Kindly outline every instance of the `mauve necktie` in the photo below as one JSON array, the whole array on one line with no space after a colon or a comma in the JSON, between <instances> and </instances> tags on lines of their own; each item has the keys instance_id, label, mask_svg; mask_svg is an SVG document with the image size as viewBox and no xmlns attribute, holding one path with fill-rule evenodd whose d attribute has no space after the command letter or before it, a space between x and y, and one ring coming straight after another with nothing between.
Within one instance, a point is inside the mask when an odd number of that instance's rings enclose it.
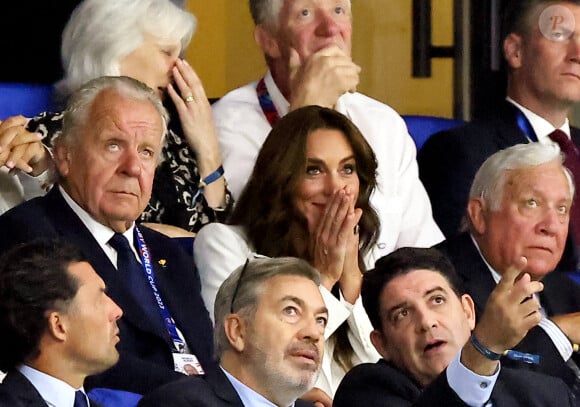
<instances>
[{"instance_id":1,"label":"mauve necktie","mask_svg":"<svg viewBox=\"0 0 580 407\"><path fill-rule=\"evenodd\" d=\"M109 240L109 244L117 251L117 266L118 270L126 280L127 286L133 296L142 307L144 312L158 325L162 324L160 312L154 298L152 289L145 277L144 272L143 265L137 261L135 254L131 248L129 242L125 236L119 233L115 233L113 237Z\"/></svg>"},{"instance_id":2,"label":"mauve necktie","mask_svg":"<svg viewBox=\"0 0 580 407\"><path fill-rule=\"evenodd\" d=\"M85 394L80 390L75 391L75 398L73 407L88 407L87 399Z\"/></svg>"},{"instance_id":3,"label":"mauve necktie","mask_svg":"<svg viewBox=\"0 0 580 407\"><path fill-rule=\"evenodd\" d=\"M573 175L577 190L570 214L570 221L571 231L577 246L580 246L580 190L577 189L580 187L580 154L578 148L562 130L557 129L548 135L552 140L558 144L565 157L564 165L568 168Z\"/></svg>"}]
</instances>

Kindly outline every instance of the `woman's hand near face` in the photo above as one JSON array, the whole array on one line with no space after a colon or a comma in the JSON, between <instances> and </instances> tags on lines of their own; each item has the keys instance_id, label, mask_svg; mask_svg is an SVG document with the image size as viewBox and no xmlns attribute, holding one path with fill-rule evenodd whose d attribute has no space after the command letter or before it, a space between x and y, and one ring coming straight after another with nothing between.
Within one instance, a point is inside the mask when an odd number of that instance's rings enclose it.
<instances>
[{"instance_id":1,"label":"woman's hand near face","mask_svg":"<svg viewBox=\"0 0 580 407\"><path fill-rule=\"evenodd\" d=\"M184 60L178 59L173 71L176 87L170 84L168 88L168 93L176 107L185 138L195 154L201 179L206 177L217 169L221 164L221 156L211 108L201 81L191 66ZM213 207L222 206L225 202L225 183L223 177L205 187L204 194L209 205Z\"/></svg>"},{"instance_id":2,"label":"woman's hand near face","mask_svg":"<svg viewBox=\"0 0 580 407\"><path fill-rule=\"evenodd\" d=\"M335 192L325 209L311 242L312 251L314 259L314 266L321 272L322 283L327 289L331 290L335 283L340 281L340 287L346 300L353 303L360 293L361 273L358 264L358 234L355 234L355 228L362 214L362 210L353 208L356 199L348 189L342 189Z\"/></svg>"}]
</instances>

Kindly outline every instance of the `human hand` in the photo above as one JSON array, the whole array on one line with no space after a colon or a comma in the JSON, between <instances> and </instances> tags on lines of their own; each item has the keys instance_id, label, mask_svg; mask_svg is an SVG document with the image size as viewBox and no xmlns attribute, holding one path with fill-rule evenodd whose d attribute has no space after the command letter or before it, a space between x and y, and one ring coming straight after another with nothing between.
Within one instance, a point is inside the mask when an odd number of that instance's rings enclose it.
<instances>
[{"instance_id":1,"label":"human hand","mask_svg":"<svg viewBox=\"0 0 580 407\"><path fill-rule=\"evenodd\" d=\"M28 119L20 115L8 118L0 122L0 166L5 166L11 170L20 170L33 175L37 175L47 170L50 157L42 143L42 136L40 133L30 132L26 129Z\"/></svg>"},{"instance_id":2,"label":"human hand","mask_svg":"<svg viewBox=\"0 0 580 407\"><path fill-rule=\"evenodd\" d=\"M329 291L338 280L344 295L347 300L354 302L360 292L360 286L362 282L362 275L358 265L358 234L355 230L362 213L361 208L353 208L357 197L346 187L335 192L327 204L314 233L311 237L311 252L313 256L314 265L321 273L322 283Z\"/></svg>"},{"instance_id":3,"label":"human hand","mask_svg":"<svg viewBox=\"0 0 580 407\"><path fill-rule=\"evenodd\" d=\"M181 126L188 143L197 154L198 157L211 150L219 153L216 133L211 108L201 81L197 74L189 64L184 60L178 59L173 69L173 74L175 85L170 84L168 87L168 93L176 107L180 120Z\"/></svg>"},{"instance_id":4,"label":"human hand","mask_svg":"<svg viewBox=\"0 0 580 407\"><path fill-rule=\"evenodd\" d=\"M177 90L171 83L168 87L168 93L176 107L185 139L195 154L200 178L204 179L222 165L221 155L217 138L217 132L214 124L212 110L200 79L191 66L184 60L178 59L173 69L173 74ZM203 194L209 206L216 208L225 204L225 181L222 177L204 188Z\"/></svg>"},{"instance_id":5,"label":"human hand","mask_svg":"<svg viewBox=\"0 0 580 407\"><path fill-rule=\"evenodd\" d=\"M355 92L359 81L359 75L361 68L352 61L351 57L337 46L333 45L316 52L305 61L301 61L298 52L294 49L290 50L289 70L290 76L290 110L309 105L318 105L330 108L334 107L339 97L347 92Z\"/></svg>"},{"instance_id":6,"label":"human hand","mask_svg":"<svg viewBox=\"0 0 580 407\"><path fill-rule=\"evenodd\" d=\"M524 259L518 267L513 266L507 269L491 294L487 302L484 312L475 329L476 336L487 348L497 353L502 353L518 344L525 336L529 330L538 324L542 317L539 310L540 304L532 295L543 291L543 286L542 282L532 280L530 274L520 272L527 265Z\"/></svg>"},{"instance_id":7,"label":"human hand","mask_svg":"<svg viewBox=\"0 0 580 407\"><path fill-rule=\"evenodd\" d=\"M302 396L299 398L303 400L307 400L313 402L316 407L332 407L332 399L327 393L322 390L318 388L314 387Z\"/></svg>"}]
</instances>

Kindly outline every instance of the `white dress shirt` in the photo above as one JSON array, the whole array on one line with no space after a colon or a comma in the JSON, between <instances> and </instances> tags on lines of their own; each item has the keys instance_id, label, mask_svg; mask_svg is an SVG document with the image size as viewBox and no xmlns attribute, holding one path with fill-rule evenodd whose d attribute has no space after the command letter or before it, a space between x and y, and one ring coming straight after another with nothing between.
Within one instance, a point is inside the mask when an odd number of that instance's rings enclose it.
<instances>
[{"instance_id":1,"label":"white dress shirt","mask_svg":"<svg viewBox=\"0 0 580 407\"><path fill-rule=\"evenodd\" d=\"M74 403L75 393L78 390L82 390L84 394L84 388L76 389L63 381L26 365L20 365L16 369L25 376L33 385L49 407L72 407Z\"/></svg>"}]
</instances>

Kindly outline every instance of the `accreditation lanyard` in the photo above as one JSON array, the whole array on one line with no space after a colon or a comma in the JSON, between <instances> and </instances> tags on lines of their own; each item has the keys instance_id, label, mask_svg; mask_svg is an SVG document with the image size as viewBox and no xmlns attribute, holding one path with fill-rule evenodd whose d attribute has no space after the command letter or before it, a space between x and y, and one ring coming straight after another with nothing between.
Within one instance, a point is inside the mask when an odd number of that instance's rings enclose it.
<instances>
[{"instance_id":1,"label":"accreditation lanyard","mask_svg":"<svg viewBox=\"0 0 580 407\"><path fill-rule=\"evenodd\" d=\"M266 86L264 78L262 78L258 83L256 89L259 102L262 110L271 126L273 127L280 119L279 115L274 104Z\"/></svg>"},{"instance_id":2,"label":"accreditation lanyard","mask_svg":"<svg viewBox=\"0 0 580 407\"><path fill-rule=\"evenodd\" d=\"M168 331L174 344L174 350L180 353L184 351L185 343L178 334L175 322L171 316L168 309L164 304L155 281L154 270L152 265L150 252L146 244L142 234L136 226L134 230L144 274L151 288L162 317Z\"/></svg>"},{"instance_id":3,"label":"accreditation lanyard","mask_svg":"<svg viewBox=\"0 0 580 407\"><path fill-rule=\"evenodd\" d=\"M539 140L538 139L533 128L531 124L527 118L523 113L522 111L518 109L517 119L516 117L518 127L519 127L527 138L532 142L536 142Z\"/></svg>"}]
</instances>

